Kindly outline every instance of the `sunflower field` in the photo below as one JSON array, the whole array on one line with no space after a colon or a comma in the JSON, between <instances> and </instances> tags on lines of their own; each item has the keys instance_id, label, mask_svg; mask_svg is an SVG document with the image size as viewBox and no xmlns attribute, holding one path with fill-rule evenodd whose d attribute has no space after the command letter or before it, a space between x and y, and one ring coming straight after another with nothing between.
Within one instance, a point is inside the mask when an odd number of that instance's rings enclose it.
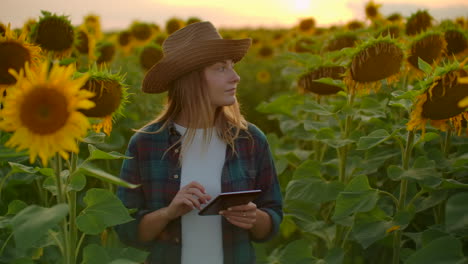
<instances>
[{"instance_id":1,"label":"sunflower field","mask_svg":"<svg viewBox=\"0 0 468 264\"><path fill-rule=\"evenodd\" d=\"M437 21L424 9L406 18L397 13L384 17L379 11L380 6L371 1L365 6L366 20L319 28L314 18L304 18L291 28L265 29L219 29L224 39L252 37L253 43L247 55L235 68L241 77L238 93L244 115L266 133L273 153L284 199L284 218L278 235L269 242L255 245L258 263L279 264L319 263L324 264L404 263L411 264L444 263L468 263L468 19L463 17ZM92 14L85 17L80 25L72 25L68 17L43 11L39 16L26 22L23 27L14 29L5 21L0 21L0 263L28 264L33 263L143 263L148 253L121 243L112 227L130 221L132 211L125 208L115 194L116 186L137 187L120 179L119 174L127 143L134 131L154 119L164 106L166 95L144 95L140 89L145 72L162 57L162 43L169 34L202 18L172 18L160 25L147 21L135 21L125 30L103 33L99 15Z\"/></svg>"}]
</instances>

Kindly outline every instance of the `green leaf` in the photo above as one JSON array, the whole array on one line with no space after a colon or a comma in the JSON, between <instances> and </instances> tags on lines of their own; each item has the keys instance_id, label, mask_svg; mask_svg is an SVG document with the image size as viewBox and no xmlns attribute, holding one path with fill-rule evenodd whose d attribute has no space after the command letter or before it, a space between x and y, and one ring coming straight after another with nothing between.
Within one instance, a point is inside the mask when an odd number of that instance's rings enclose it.
<instances>
[{"instance_id":1,"label":"green leaf","mask_svg":"<svg viewBox=\"0 0 468 264\"><path fill-rule=\"evenodd\" d=\"M397 181L401 179L401 176L404 172L403 168L399 167L401 166L393 165L391 165L387 167L387 176L392 180Z\"/></svg>"},{"instance_id":2,"label":"green leaf","mask_svg":"<svg viewBox=\"0 0 468 264\"><path fill-rule=\"evenodd\" d=\"M74 174L73 174L67 187L68 187L67 190L80 191L86 186L86 176L80 173L76 173Z\"/></svg>"},{"instance_id":3,"label":"green leaf","mask_svg":"<svg viewBox=\"0 0 468 264\"><path fill-rule=\"evenodd\" d=\"M466 189L468 188L468 184L462 183L453 179L442 179L442 184L438 187L441 189L452 189L461 188Z\"/></svg>"},{"instance_id":4,"label":"green leaf","mask_svg":"<svg viewBox=\"0 0 468 264\"><path fill-rule=\"evenodd\" d=\"M330 182L317 178L301 178L303 179L294 180L290 181L287 187L285 200L307 201L311 203L316 203L318 204L326 202L335 200L340 192L344 189L344 184L340 182L336 181L330 181Z\"/></svg>"},{"instance_id":5,"label":"green leaf","mask_svg":"<svg viewBox=\"0 0 468 264\"><path fill-rule=\"evenodd\" d=\"M276 257L275 255L270 258L270 263L280 263L297 264L301 264L310 263L317 259L312 256L312 247L309 241L303 239L299 239L301 240L296 240L291 242L284 247L279 253Z\"/></svg>"},{"instance_id":6,"label":"green leaf","mask_svg":"<svg viewBox=\"0 0 468 264\"><path fill-rule=\"evenodd\" d=\"M325 260L326 264L342 264L344 259L345 254L343 249L338 247L337 248L333 248L328 251L326 256L324 260Z\"/></svg>"},{"instance_id":7,"label":"green leaf","mask_svg":"<svg viewBox=\"0 0 468 264\"><path fill-rule=\"evenodd\" d=\"M315 82L317 82L333 86L335 86L339 87L344 90L346 87L342 80L335 79L328 77L324 78L323 78L312 80Z\"/></svg>"},{"instance_id":8,"label":"green leaf","mask_svg":"<svg viewBox=\"0 0 468 264\"><path fill-rule=\"evenodd\" d=\"M100 132L102 133L93 133L89 135L85 138L84 137L83 142L90 144L97 144L104 143L106 135L107 134Z\"/></svg>"},{"instance_id":9,"label":"green leaf","mask_svg":"<svg viewBox=\"0 0 468 264\"><path fill-rule=\"evenodd\" d=\"M386 237L387 233L387 230L393 226L393 224L389 217L379 208L375 207L372 211L364 213L357 213L354 219L354 222L352 230L352 234L356 239L365 249L374 243Z\"/></svg>"},{"instance_id":10,"label":"green leaf","mask_svg":"<svg viewBox=\"0 0 468 264\"><path fill-rule=\"evenodd\" d=\"M445 212L446 226L446 230L450 232L459 229L468 228L468 208L466 204L468 197L468 193L458 193L452 196L447 200Z\"/></svg>"},{"instance_id":11,"label":"green leaf","mask_svg":"<svg viewBox=\"0 0 468 264\"><path fill-rule=\"evenodd\" d=\"M307 160L301 164L295 171L293 175L293 179L310 178L312 177L317 178L321 178L321 172L320 170L321 166L320 162L313 160Z\"/></svg>"},{"instance_id":12,"label":"green leaf","mask_svg":"<svg viewBox=\"0 0 468 264\"><path fill-rule=\"evenodd\" d=\"M105 248L99 245L95 244L89 244L84 248L83 253L83 259L82 264L94 264L109 263L113 260L112 259L107 253Z\"/></svg>"},{"instance_id":13,"label":"green leaf","mask_svg":"<svg viewBox=\"0 0 468 264\"><path fill-rule=\"evenodd\" d=\"M114 194L107 190L94 188L88 190L84 198L84 201L87 206L80 214L77 218L77 225L80 230L85 233L94 235L102 232L105 228L128 222L134 219L129 214L127 209L122 203Z\"/></svg>"},{"instance_id":14,"label":"green leaf","mask_svg":"<svg viewBox=\"0 0 468 264\"><path fill-rule=\"evenodd\" d=\"M64 66L69 65L76 62L76 59L74 58L65 58L61 60L60 60L59 64L60 66Z\"/></svg>"},{"instance_id":15,"label":"green leaf","mask_svg":"<svg viewBox=\"0 0 468 264\"><path fill-rule=\"evenodd\" d=\"M423 71L426 75L430 75L430 74L432 71L432 66L425 61L419 57L418 58L418 68Z\"/></svg>"},{"instance_id":16,"label":"green leaf","mask_svg":"<svg viewBox=\"0 0 468 264\"><path fill-rule=\"evenodd\" d=\"M301 95L295 95L285 94L275 98L269 102L263 102L255 109L258 111L263 113L276 114L280 114L285 115L290 117L294 117L294 109L304 104L304 97Z\"/></svg>"},{"instance_id":17,"label":"green leaf","mask_svg":"<svg viewBox=\"0 0 468 264\"><path fill-rule=\"evenodd\" d=\"M53 169L51 168L40 168L39 170L39 174L40 173L45 176L50 177L55 177L55 173Z\"/></svg>"},{"instance_id":18,"label":"green leaf","mask_svg":"<svg viewBox=\"0 0 468 264\"><path fill-rule=\"evenodd\" d=\"M20 200L13 200L13 201L9 203L8 208L7 214L5 215L14 215L16 214L28 206L26 203Z\"/></svg>"},{"instance_id":19,"label":"green leaf","mask_svg":"<svg viewBox=\"0 0 468 264\"><path fill-rule=\"evenodd\" d=\"M432 132L428 132L424 134L424 137L420 137L422 138L420 140L424 142L428 142L433 140L441 138L439 137L441 136L437 133Z\"/></svg>"},{"instance_id":20,"label":"green leaf","mask_svg":"<svg viewBox=\"0 0 468 264\"><path fill-rule=\"evenodd\" d=\"M430 243L424 247L418 250L407 259L404 263L407 264L416 264L439 263L461 263L459 264L466 263L467 259L464 257L462 249L462 244L459 240L451 236L447 236L434 240Z\"/></svg>"},{"instance_id":21,"label":"green leaf","mask_svg":"<svg viewBox=\"0 0 468 264\"><path fill-rule=\"evenodd\" d=\"M85 163L80 165L76 173L82 173L86 175L94 177L99 179L116 185L125 187L130 188L134 188L138 187L138 185L132 184L125 181L115 176L95 167L88 163ZM71 176L74 177L74 175Z\"/></svg>"},{"instance_id":22,"label":"green leaf","mask_svg":"<svg viewBox=\"0 0 468 264\"><path fill-rule=\"evenodd\" d=\"M83 260L82 264L94 264L111 263L118 264L116 263L125 264L134 264L143 263L146 259L149 253L144 251L139 250L134 248L105 248L100 245L94 244L89 244L84 248L83 253Z\"/></svg>"},{"instance_id":23,"label":"green leaf","mask_svg":"<svg viewBox=\"0 0 468 264\"><path fill-rule=\"evenodd\" d=\"M20 151L19 152L14 149L5 147L1 144L0 145L0 160L8 159L13 158L28 156L28 152L26 150Z\"/></svg>"},{"instance_id":24,"label":"green leaf","mask_svg":"<svg viewBox=\"0 0 468 264\"><path fill-rule=\"evenodd\" d=\"M98 149L93 145L92 144L88 144L88 148L90 153L90 155L87 160L95 160L99 159L106 160L125 159L131 159L131 157L128 157L122 154L113 151L108 153Z\"/></svg>"},{"instance_id":25,"label":"green leaf","mask_svg":"<svg viewBox=\"0 0 468 264\"><path fill-rule=\"evenodd\" d=\"M374 131L367 136L361 137L357 145L357 150L364 150L372 148L380 144L390 138L391 136L387 131L383 129L379 129L379 130Z\"/></svg>"},{"instance_id":26,"label":"green leaf","mask_svg":"<svg viewBox=\"0 0 468 264\"><path fill-rule=\"evenodd\" d=\"M17 247L26 249L31 247L48 232L48 230L52 228L65 218L68 213L68 205L64 204L59 204L50 208L46 208L33 205L27 207L13 217L11 223L13 229L13 233Z\"/></svg>"},{"instance_id":27,"label":"green leaf","mask_svg":"<svg viewBox=\"0 0 468 264\"><path fill-rule=\"evenodd\" d=\"M352 214L359 212L366 212L372 210L375 206L378 200L378 190L371 188L368 182L367 176L363 175L359 175L352 179L350 183L346 187L344 191L339 194L336 201L336 205L334 214L332 218L334 220L340 220L345 218Z\"/></svg>"},{"instance_id":28,"label":"green leaf","mask_svg":"<svg viewBox=\"0 0 468 264\"><path fill-rule=\"evenodd\" d=\"M10 172L11 174L16 173L24 173L33 174L35 173L40 169L27 166L17 163L12 162L8 162L10 166L12 169Z\"/></svg>"}]
</instances>

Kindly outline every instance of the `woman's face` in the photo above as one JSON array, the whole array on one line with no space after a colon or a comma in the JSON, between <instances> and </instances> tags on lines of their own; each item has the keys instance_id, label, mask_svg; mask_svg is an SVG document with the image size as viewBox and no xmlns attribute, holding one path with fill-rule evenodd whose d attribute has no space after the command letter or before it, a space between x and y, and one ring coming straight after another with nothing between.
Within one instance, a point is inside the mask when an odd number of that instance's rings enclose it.
<instances>
[{"instance_id":1,"label":"woman's face","mask_svg":"<svg viewBox=\"0 0 468 264\"><path fill-rule=\"evenodd\" d=\"M209 95L210 96L210 100L214 107L226 106L234 104L236 101L236 93L237 85L241 79L234 69L234 64L232 60L224 60L216 63L205 68L204 73Z\"/></svg>"}]
</instances>

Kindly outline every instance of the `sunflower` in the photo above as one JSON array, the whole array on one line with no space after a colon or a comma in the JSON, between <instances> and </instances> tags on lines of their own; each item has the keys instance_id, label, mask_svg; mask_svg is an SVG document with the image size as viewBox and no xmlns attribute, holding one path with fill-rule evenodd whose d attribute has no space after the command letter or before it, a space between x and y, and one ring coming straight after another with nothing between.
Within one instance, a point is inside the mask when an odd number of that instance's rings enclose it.
<instances>
[{"instance_id":1,"label":"sunflower","mask_svg":"<svg viewBox=\"0 0 468 264\"><path fill-rule=\"evenodd\" d=\"M166 40L167 36L166 34L162 33L160 34L159 34L156 36L154 42L155 40L155 43L161 46L162 46L163 42Z\"/></svg>"},{"instance_id":2,"label":"sunflower","mask_svg":"<svg viewBox=\"0 0 468 264\"><path fill-rule=\"evenodd\" d=\"M186 26L187 25L194 23L201 22L202 20L200 18L196 17L189 17L186 22Z\"/></svg>"},{"instance_id":3,"label":"sunflower","mask_svg":"<svg viewBox=\"0 0 468 264\"><path fill-rule=\"evenodd\" d=\"M397 13L393 13L389 15L386 19L391 22L394 23L399 23L403 21L403 18L401 14Z\"/></svg>"},{"instance_id":4,"label":"sunflower","mask_svg":"<svg viewBox=\"0 0 468 264\"><path fill-rule=\"evenodd\" d=\"M37 23L37 20L35 19L28 19L24 24L22 30L22 32L25 32L25 34L29 34Z\"/></svg>"},{"instance_id":5,"label":"sunflower","mask_svg":"<svg viewBox=\"0 0 468 264\"><path fill-rule=\"evenodd\" d=\"M337 85L327 84L320 82L315 81L322 78L330 78L335 80L339 80L343 79L343 76L346 71L345 67L337 65L322 65L324 66L315 67L304 74L299 78L298 85L306 91L314 93L320 95L329 95L336 94L343 89Z\"/></svg>"},{"instance_id":6,"label":"sunflower","mask_svg":"<svg viewBox=\"0 0 468 264\"><path fill-rule=\"evenodd\" d=\"M444 37L447 43L447 55L450 57L455 56L460 57L464 57L466 54L468 50L468 38L466 33L462 30L455 28L451 28L453 29L447 29L444 33Z\"/></svg>"},{"instance_id":7,"label":"sunflower","mask_svg":"<svg viewBox=\"0 0 468 264\"><path fill-rule=\"evenodd\" d=\"M169 35L185 26L184 22L181 19L177 18L171 18L166 22L166 26L165 29L167 34Z\"/></svg>"},{"instance_id":8,"label":"sunflower","mask_svg":"<svg viewBox=\"0 0 468 264\"><path fill-rule=\"evenodd\" d=\"M100 17L98 15L92 14L90 14L86 16L85 15L83 25L86 27L88 34L94 37L94 39L99 40L102 38L102 34L100 21Z\"/></svg>"},{"instance_id":9,"label":"sunflower","mask_svg":"<svg viewBox=\"0 0 468 264\"><path fill-rule=\"evenodd\" d=\"M400 26L397 25L397 24L394 24L386 26L384 28L380 30L380 31L376 36L376 37L381 36L385 37L388 36L395 39L399 38L400 34Z\"/></svg>"},{"instance_id":10,"label":"sunflower","mask_svg":"<svg viewBox=\"0 0 468 264\"><path fill-rule=\"evenodd\" d=\"M12 69L19 72L24 66L27 61L33 68L36 67L42 57L40 47L29 43L25 40L26 36L26 32L23 32L18 38L11 30L9 25L5 30L4 36L0 36L0 94L3 94L6 88L11 85L15 84L16 80L8 71Z\"/></svg>"},{"instance_id":11,"label":"sunflower","mask_svg":"<svg viewBox=\"0 0 468 264\"><path fill-rule=\"evenodd\" d=\"M356 20L351 20L353 21L348 22L346 26L347 28L348 29L352 31L359 29L365 28L364 27L364 23L360 21Z\"/></svg>"},{"instance_id":12,"label":"sunflower","mask_svg":"<svg viewBox=\"0 0 468 264\"><path fill-rule=\"evenodd\" d=\"M89 123L86 117L77 110L82 109L87 109L94 106L94 103L88 100L94 94L88 91L80 90L80 88L87 79L87 74L77 79L72 80L71 76L76 71L73 65L63 67L56 64L50 69L48 61L42 63L38 71L32 71L27 63L25 67L25 73L13 70L9 71L17 80L15 87L11 89L5 99L0 128L14 133L6 143L6 147L15 147L19 150L29 149L30 163L34 162L38 155L45 167L48 163L48 159L58 153L65 159L69 158L68 152L79 152L76 140L80 140L86 135Z\"/></svg>"},{"instance_id":13,"label":"sunflower","mask_svg":"<svg viewBox=\"0 0 468 264\"><path fill-rule=\"evenodd\" d=\"M298 27L299 31L304 32L311 32L314 28L316 24L315 19L313 18L306 18L299 21L299 25Z\"/></svg>"},{"instance_id":14,"label":"sunflower","mask_svg":"<svg viewBox=\"0 0 468 264\"><path fill-rule=\"evenodd\" d=\"M71 54L74 42L75 33L70 21L67 16L59 16L46 11L42 11L42 15L43 15L33 29L32 38L43 50L51 52L52 55L59 58L66 57Z\"/></svg>"},{"instance_id":15,"label":"sunflower","mask_svg":"<svg viewBox=\"0 0 468 264\"><path fill-rule=\"evenodd\" d=\"M7 27L2 23L0 23L0 36L5 36L6 29Z\"/></svg>"},{"instance_id":16,"label":"sunflower","mask_svg":"<svg viewBox=\"0 0 468 264\"><path fill-rule=\"evenodd\" d=\"M379 8L381 7L381 4L377 4L372 0L371 0L366 4L365 9L365 11L366 17L372 21L377 19L380 18Z\"/></svg>"},{"instance_id":17,"label":"sunflower","mask_svg":"<svg viewBox=\"0 0 468 264\"><path fill-rule=\"evenodd\" d=\"M269 71L265 70L261 70L257 72L256 77L257 81L260 83L269 83L271 79L271 75Z\"/></svg>"},{"instance_id":18,"label":"sunflower","mask_svg":"<svg viewBox=\"0 0 468 264\"><path fill-rule=\"evenodd\" d=\"M141 22L135 21L130 28L130 31L134 40L135 40L137 45L144 45L148 43L154 35L153 28L150 24Z\"/></svg>"},{"instance_id":19,"label":"sunflower","mask_svg":"<svg viewBox=\"0 0 468 264\"><path fill-rule=\"evenodd\" d=\"M427 11L419 11L414 14L411 15L408 19L406 25L406 33L407 35L412 36L419 34L425 31L429 28L432 27L432 19L433 19Z\"/></svg>"},{"instance_id":20,"label":"sunflower","mask_svg":"<svg viewBox=\"0 0 468 264\"><path fill-rule=\"evenodd\" d=\"M331 40L329 40L326 46L326 50L329 51L335 51L340 50L344 48L350 47L354 47L356 42L358 39L356 34L347 32L348 33L339 33L334 36Z\"/></svg>"},{"instance_id":21,"label":"sunflower","mask_svg":"<svg viewBox=\"0 0 468 264\"><path fill-rule=\"evenodd\" d=\"M116 49L115 45L111 42L105 41L101 41L96 45L97 61L96 61L98 65L108 64L111 63L114 57Z\"/></svg>"},{"instance_id":22,"label":"sunflower","mask_svg":"<svg viewBox=\"0 0 468 264\"><path fill-rule=\"evenodd\" d=\"M265 44L261 46L258 51L258 56L261 58L269 58L273 56L274 54L274 48L270 45Z\"/></svg>"},{"instance_id":23,"label":"sunflower","mask_svg":"<svg viewBox=\"0 0 468 264\"><path fill-rule=\"evenodd\" d=\"M146 72L148 70L163 57L163 53L161 47L155 44L150 44L146 46L145 46L141 52L139 57L140 59L140 64Z\"/></svg>"},{"instance_id":24,"label":"sunflower","mask_svg":"<svg viewBox=\"0 0 468 264\"><path fill-rule=\"evenodd\" d=\"M421 129L424 136L427 121L429 121L432 126L442 131L446 131L450 129L455 130L459 136L463 130L463 125L468 119L468 112L465 111L465 106L462 99L468 97L468 83L460 81L468 76L467 70L463 63L454 62L454 63L441 67L436 68L433 75L428 77L422 84L423 88L420 95L416 96L416 101L410 116L410 120L407 124L407 130L412 130Z\"/></svg>"},{"instance_id":25,"label":"sunflower","mask_svg":"<svg viewBox=\"0 0 468 264\"><path fill-rule=\"evenodd\" d=\"M89 33L88 29L86 26L82 25L77 28L76 33L76 40L75 47L81 55L82 54L88 55L90 61L94 61L96 59L94 55L94 52L96 44L96 39L94 35Z\"/></svg>"},{"instance_id":26,"label":"sunflower","mask_svg":"<svg viewBox=\"0 0 468 264\"><path fill-rule=\"evenodd\" d=\"M110 73L107 69L98 69L95 67L89 71L89 78L84 85L80 89L89 91L95 94L90 100L94 102L94 107L86 109L79 110L85 115L94 119L92 126L95 132L100 132L102 128L106 134L110 135L112 128L112 121L123 114L123 107L128 101L128 89L124 82L124 76L118 73L114 74Z\"/></svg>"},{"instance_id":27,"label":"sunflower","mask_svg":"<svg viewBox=\"0 0 468 264\"><path fill-rule=\"evenodd\" d=\"M447 44L442 34L435 32L426 32L417 36L413 41L410 47L410 53L408 57L408 61L411 66L415 69L420 70L418 63L418 58L420 58L430 65L437 65L440 60L442 59L445 54ZM419 72L422 73L422 71Z\"/></svg>"},{"instance_id":28,"label":"sunflower","mask_svg":"<svg viewBox=\"0 0 468 264\"><path fill-rule=\"evenodd\" d=\"M350 93L354 93L358 91L367 93L371 90L378 90L381 84L381 80L386 79L388 83L395 81L400 71L404 56L403 49L396 41L388 36L384 38L380 37L376 39L372 38L358 46L351 58L351 63L344 79L344 81L348 88Z\"/></svg>"}]
</instances>

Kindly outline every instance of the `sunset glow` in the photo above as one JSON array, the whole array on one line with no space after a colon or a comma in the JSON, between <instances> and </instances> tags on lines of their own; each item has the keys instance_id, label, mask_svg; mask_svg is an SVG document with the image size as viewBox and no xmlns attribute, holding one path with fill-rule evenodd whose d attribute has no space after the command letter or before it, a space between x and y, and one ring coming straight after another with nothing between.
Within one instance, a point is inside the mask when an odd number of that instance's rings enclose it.
<instances>
[{"instance_id":1,"label":"sunset glow","mask_svg":"<svg viewBox=\"0 0 468 264\"><path fill-rule=\"evenodd\" d=\"M178 17L182 19L195 16L205 20L209 20L220 26L231 27L290 27L296 25L300 19L313 16L318 26L328 26L334 24L343 24L353 19L365 20L364 9L367 0L329 0L325 1L313 0L245 0L229 1L199 0L195 1L179 0L134 0L130 3L123 0L103 0L91 2L85 4L81 1L68 1L46 0L39 1L29 0L3 0L0 12L0 22L5 23L11 22L13 27L19 27L29 18L39 16L42 10L68 15L74 24L80 24L82 17L90 13L94 13L101 16L104 29L112 29L125 28L135 20L151 22L162 25L165 21L172 17ZM406 17L420 9L427 9L437 20L451 17L468 16L468 6L464 0L453 0L440 1L432 0L374 0L374 2L382 5L381 11L384 16L397 12Z\"/></svg>"}]
</instances>

